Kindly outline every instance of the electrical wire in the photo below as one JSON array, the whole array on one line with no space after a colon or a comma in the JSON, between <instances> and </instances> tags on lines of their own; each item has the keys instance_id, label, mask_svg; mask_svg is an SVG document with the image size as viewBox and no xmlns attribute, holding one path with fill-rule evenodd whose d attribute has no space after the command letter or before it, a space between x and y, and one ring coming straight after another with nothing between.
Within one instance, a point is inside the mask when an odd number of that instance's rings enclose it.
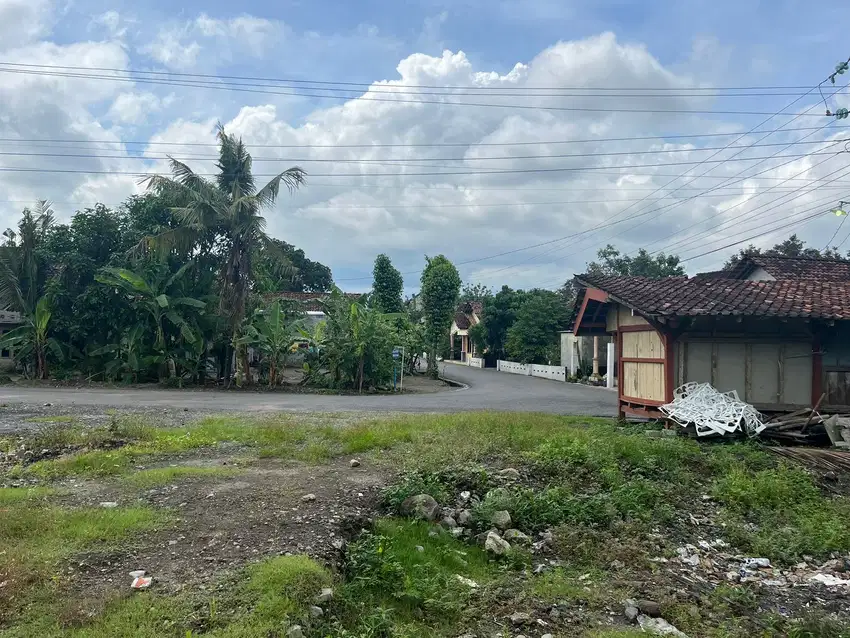
<instances>
[{"instance_id":1,"label":"electrical wire","mask_svg":"<svg viewBox=\"0 0 850 638\"><path fill-rule=\"evenodd\" d=\"M772 113L761 111L729 110L616 108L532 105L524 104L499 104L495 103L437 100L395 100L390 98L372 97L365 95L326 95L293 91L276 91L247 88L238 85L232 86L225 83L209 84L180 82L176 81L158 80L142 77L119 77L103 75L24 70L2 67L0 73L4 73L121 82L173 86L242 92L269 95L278 95L364 102L380 102L402 104L430 104L446 106L467 106L479 108L505 108L515 110L537 110L557 112L676 114L703 115L726 115L755 116L772 115ZM817 118L831 117L824 114L807 114Z\"/></svg>"},{"instance_id":2,"label":"electrical wire","mask_svg":"<svg viewBox=\"0 0 850 638\"><path fill-rule=\"evenodd\" d=\"M472 141L468 142L400 143L329 144L282 144L250 143L251 148L297 148L301 149L324 148L426 148L483 146L487 147L576 144L591 143L702 138L725 137L732 137L750 134L820 130L822 126L815 127L781 128L770 130L756 130L741 132L694 134L681 134L601 138L589 138L573 140L555 140L512 142L484 142ZM0 137L0 142L60 144L66 143L157 146L198 147L218 147L218 143L208 142L182 142L152 141L64 139L60 138L18 138ZM836 126L837 129L845 129L850 127L846 126Z\"/></svg>"}]
</instances>

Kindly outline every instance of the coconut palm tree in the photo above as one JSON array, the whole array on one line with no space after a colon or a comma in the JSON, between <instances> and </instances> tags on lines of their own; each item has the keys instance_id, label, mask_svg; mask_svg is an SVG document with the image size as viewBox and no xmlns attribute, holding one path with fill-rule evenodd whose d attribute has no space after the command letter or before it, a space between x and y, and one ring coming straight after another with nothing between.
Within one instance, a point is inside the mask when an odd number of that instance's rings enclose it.
<instances>
[{"instance_id":1,"label":"coconut palm tree","mask_svg":"<svg viewBox=\"0 0 850 638\"><path fill-rule=\"evenodd\" d=\"M220 313L227 318L232 340L236 342L241 324L246 315L246 305L253 277L253 258L260 248L272 252L276 247L265 231L266 221L260 212L274 206L282 183L291 193L305 182L305 172L299 167L292 167L279 174L261 188L257 190L252 172L252 159L241 139L227 133L219 123L217 136L219 144L218 174L213 182L197 174L183 162L170 158L172 177L154 176L143 180L148 189L174 196L182 205L174 209L179 226L147 239L147 244L159 249L188 251L200 243L218 240L223 244L223 257L220 275ZM245 359L244 366L247 373L247 349L242 345L240 355ZM228 376L231 368L229 361L226 369Z\"/></svg>"}]
</instances>

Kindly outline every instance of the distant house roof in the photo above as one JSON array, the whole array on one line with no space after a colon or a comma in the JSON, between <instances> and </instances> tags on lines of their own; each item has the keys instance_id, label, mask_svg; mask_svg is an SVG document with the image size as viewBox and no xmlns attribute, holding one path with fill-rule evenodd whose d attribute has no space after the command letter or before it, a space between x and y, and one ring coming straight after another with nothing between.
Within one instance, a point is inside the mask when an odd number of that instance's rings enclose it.
<instances>
[{"instance_id":1,"label":"distant house roof","mask_svg":"<svg viewBox=\"0 0 850 638\"><path fill-rule=\"evenodd\" d=\"M613 277L581 275L576 278L581 285L598 289L610 296L611 300L624 304L647 316L698 316L721 315L800 317L830 319L850 319L850 281L801 279L797 280L757 281L731 279L672 277L657 279L638 277Z\"/></svg>"},{"instance_id":2,"label":"distant house roof","mask_svg":"<svg viewBox=\"0 0 850 638\"><path fill-rule=\"evenodd\" d=\"M264 299L271 301L279 299L289 301L300 302L304 311L310 312L323 311L320 302L325 300L329 297L331 293L321 292L296 292L284 291L264 295ZM349 298L353 301L361 297L363 293L343 293L345 297Z\"/></svg>"},{"instance_id":3,"label":"distant house roof","mask_svg":"<svg viewBox=\"0 0 850 638\"><path fill-rule=\"evenodd\" d=\"M483 303L479 301L461 302L456 311L454 317L454 322L459 330L466 330L471 326L476 324L481 320L483 312Z\"/></svg>"},{"instance_id":4,"label":"distant house roof","mask_svg":"<svg viewBox=\"0 0 850 638\"><path fill-rule=\"evenodd\" d=\"M729 279L744 279L757 268L761 268L776 280L804 279L822 281L845 282L850 281L850 261L837 259L820 258L754 255L744 258L734 267L726 271L718 271Z\"/></svg>"}]
</instances>

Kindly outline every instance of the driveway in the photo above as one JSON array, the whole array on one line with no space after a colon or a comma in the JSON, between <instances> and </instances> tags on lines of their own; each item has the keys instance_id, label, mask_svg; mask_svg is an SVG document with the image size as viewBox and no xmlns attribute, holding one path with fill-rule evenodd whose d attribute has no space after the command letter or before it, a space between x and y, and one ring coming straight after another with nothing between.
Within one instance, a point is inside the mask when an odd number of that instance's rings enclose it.
<instances>
[{"instance_id":1,"label":"driveway","mask_svg":"<svg viewBox=\"0 0 850 638\"><path fill-rule=\"evenodd\" d=\"M443 373L447 378L461 382L469 386L430 394L352 396L255 392L225 392L221 391L144 389L0 388L0 403L63 406L94 406L106 408L132 408L136 409L167 408L227 412L251 411L340 412L408 412L415 413L473 411L480 410L530 412L601 416L614 416L616 412L616 393L604 389L472 368L451 364L443 364Z\"/></svg>"}]
</instances>

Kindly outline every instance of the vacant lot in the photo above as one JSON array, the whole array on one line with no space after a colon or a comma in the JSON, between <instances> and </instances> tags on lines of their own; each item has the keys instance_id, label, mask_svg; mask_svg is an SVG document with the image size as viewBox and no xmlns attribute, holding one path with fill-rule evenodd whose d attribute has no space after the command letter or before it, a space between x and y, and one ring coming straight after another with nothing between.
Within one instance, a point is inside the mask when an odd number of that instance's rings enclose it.
<instances>
[{"instance_id":1,"label":"vacant lot","mask_svg":"<svg viewBox=\"0 0 850 638\"><path fill-rule=\"evenodd\" d=\"M474 413L448 416L280 415L103 414L97 417L47 412L31 419L26 433L0 440L0 637L245 637L584 636L642 636L638 623L659 625L659 616L690 636L848 637L850 501L844 477L816 473L788 464L750 443L708 445L599 419L537 415ZM133 591L129 572L144 569L154 580L148 591Z\"/></svg>"}]
</instances>

